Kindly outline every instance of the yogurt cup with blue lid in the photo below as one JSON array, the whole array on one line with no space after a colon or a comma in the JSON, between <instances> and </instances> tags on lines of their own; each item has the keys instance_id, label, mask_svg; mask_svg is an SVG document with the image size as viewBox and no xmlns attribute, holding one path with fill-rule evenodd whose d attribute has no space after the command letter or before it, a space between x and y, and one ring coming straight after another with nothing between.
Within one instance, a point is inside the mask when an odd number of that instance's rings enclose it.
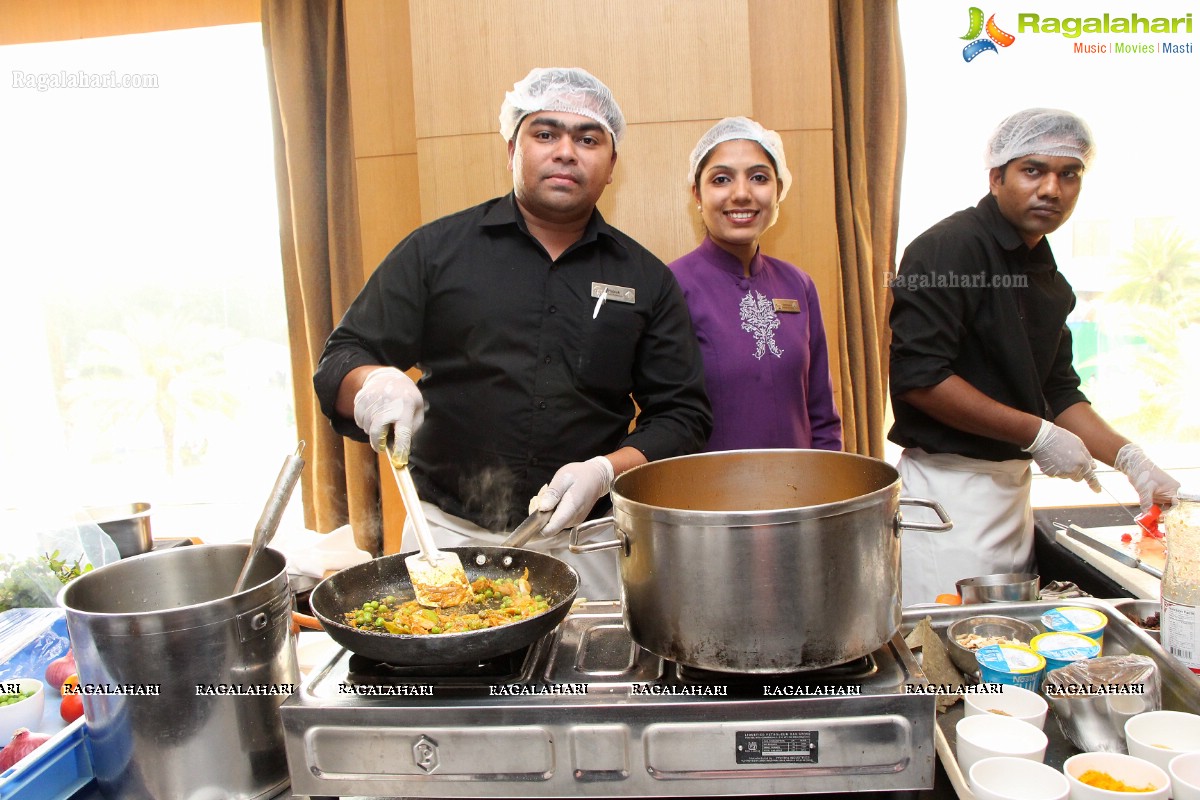
<instances>
[{"instance_id":1,"label":"yogurt cup with blue lid","mask_svg":"<svg viewBox=\"0 0 1200 800\"><path fill-rule=\"evenodd\" d=\"M1063 632L1078 633L1093 639L1102 647L1104 633L1108 620L1105 614L1093 608L1064 606L1056 608L1046 612L1041 616L1041 622L1048 632Z\"/></svg>"},{"instance_id":2,"label":"yogurt cup with blue lid","mask_svg":"<svg viewBox=\"0 0 1200 800\"><path fill-rule=\"evenodd\" d=\"M1021 645L998 644L985 646L976 651L976 656L980 670L981 682L1009 684L1037 692L1046 667L1046 659L1028 647Z\"/></svg>"},{"instance_id":3,"label":"yogurt cup with blue lid","mask_svg":"<svg viewBox=\"0 0 1200 800\"><path fill-rule=\"evenodd\" d=\"M1041 634L1033 638L1030 644L1031 649L1046 659L1046 670L1052 670L1067 666L1077 661L1095 658L1100 654L1101 646L1097 641L1080 633L1055 631Z\"/></svg>"}]
</instances>

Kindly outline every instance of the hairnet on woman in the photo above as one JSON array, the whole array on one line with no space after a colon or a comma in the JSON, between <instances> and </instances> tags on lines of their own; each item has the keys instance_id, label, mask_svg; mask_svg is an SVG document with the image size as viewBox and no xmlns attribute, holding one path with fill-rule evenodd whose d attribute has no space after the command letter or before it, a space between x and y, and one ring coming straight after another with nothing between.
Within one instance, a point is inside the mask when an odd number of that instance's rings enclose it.
<instances>
[{"instance_id":1,"label":"hairnet on woman","mask_svg":"<svg viewBox=\"0 0 1200 800\"><path fill-rule=\"evenodd\" d=\"M704 358L705 380L714 416L714 429L706 451L760 448L808 448L840 450L842 446L841 421L833 399L827 344L816 288L810 276L791 264L761 253L760 238L775 222L792 180L780 135L743 116L723 119L702 136L690 155L688 179L706 234L698 248L668 265L683 289Z\"/></svg>"}]
</instances>

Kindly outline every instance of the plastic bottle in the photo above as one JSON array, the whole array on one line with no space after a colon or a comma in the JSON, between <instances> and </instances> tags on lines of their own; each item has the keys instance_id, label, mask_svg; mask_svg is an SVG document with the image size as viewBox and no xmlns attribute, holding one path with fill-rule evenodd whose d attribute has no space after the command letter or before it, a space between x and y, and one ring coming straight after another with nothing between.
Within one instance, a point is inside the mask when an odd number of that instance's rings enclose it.
<instances>
[{"instance_id":1,"label":"plastic bottle","mask_svg":"<svg viewBox=\"0 0 1200 800\"><path fill-rule=\"evenodd\" d=\"M1195 673L1200 674L1200 492L1180 492L1178 502L1163 515L1166 529L1167 560L1161 584L1161 613L1160 618L1161 640L1164 648Z\"/></svg>"}]
</instances>

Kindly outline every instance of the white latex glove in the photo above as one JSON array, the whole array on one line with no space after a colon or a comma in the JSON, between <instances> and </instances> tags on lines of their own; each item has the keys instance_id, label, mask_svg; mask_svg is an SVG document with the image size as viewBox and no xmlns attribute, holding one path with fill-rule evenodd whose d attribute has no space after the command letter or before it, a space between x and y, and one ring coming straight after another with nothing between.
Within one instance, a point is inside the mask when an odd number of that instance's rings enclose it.
<instances>
[{"instance_id":1,"label":"white latex glove","mask_svg":"<svg viewBox=\"0 0 1200 800\"><path fill-rule=\"evenodd\" d=\"M394 429L395 437L394 451L398 461L407 463L412 437L423 421L424 411L424 400L415 383L402 371L393 367L382 367L370 372L354 399L354 420L368 435L371 447L378 452L386 452L389 429Z\"/></svg>"},{"instance_id":2,"label":"white latex glove","mask_svg":"<svg viewBox=\"0 0 1200 800\"><path fill-rule=\"evenodd\" d=\"M1029 447L1023 448L1023 452L1029 452L1044 474L1054 477L1063 477L1078 481L1085 481L1094 492L1101 492L1101 487L1096 477L1094 460L1081 439L1073 433L1048 421L1043 419L1037 436Z\"/></svg>"},{"instance_id":3,"label":"white latex glove","mask_svg":"<svg viewBox=\"0 0 1200 800\"><path fill-rule=\"evenodd\" d=\"M552 536L583 521L590 510L610 489L615 476L612 463L604 456L597 456L585 462L575 462L564 465L555 474L550 483L544 486L530 503L531 513L534 508L544 511L555 510L540 534L545 537Z\"/></svg>"},{"instance_id":4,"label":"white latex glove","mask_svg":"<svg viewBox=\"0 0 1200 800\"><path fill-rule=\"evenodd\" d=\"M1151 505L1155 503L1155 496L1162 498L1165 504L1174 504L1181 484L1152 462L1138 445L1130 443L1121 447L1117 454L1114 466L1127 476L1132 486L1137 490L1142 512L1148 511Z\"/></svg>"}]
</instances>

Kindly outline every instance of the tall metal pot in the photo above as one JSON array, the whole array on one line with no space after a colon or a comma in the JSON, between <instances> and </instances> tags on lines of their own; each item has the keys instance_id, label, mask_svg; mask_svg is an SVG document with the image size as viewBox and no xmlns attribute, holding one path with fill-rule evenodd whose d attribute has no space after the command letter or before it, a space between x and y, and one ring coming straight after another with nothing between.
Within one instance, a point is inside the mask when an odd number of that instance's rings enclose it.
<instances>
[{"instance_id":1,"label":"tall metal pot","mask_svg":"<svg viewBox=\"0 0 1200 800\"><path fill-rule=\"evenodd\" d=\"M256 558L246 590L232 595L232 589L249 549L246 545L198 545L153 552L109 564L75 579L60 592L81 683L97 692L83 695L97 783L105 797L123 800L241 800L273 797L289 784L279 708L299 678L290 624L292 604L283 554L267 548Z\"/></svg>"},{"instance_id":2,"label":"tall metal pot","mask_svg":"<svg viewBox=\"0 0 1200 800\"><path fill-rule=\"evenodd\" d=\"M619 475L612 488L613 517L582 524L570 535L573 553L619 548L625 624L635 642L663 658L698 668L738 673L783 673L816 669L849 662L872 652L893 636L900 623L900 529L948 530L952 524L939 505L929 500L900 498L899 473L884 461L852 454L811 450L761 450L707 453L656 461ZM901 503L934 509L942 523L904 523L899 510ZM588 532L612 523L617 539L583 544Z\"/></svg>"}]
</instances>

